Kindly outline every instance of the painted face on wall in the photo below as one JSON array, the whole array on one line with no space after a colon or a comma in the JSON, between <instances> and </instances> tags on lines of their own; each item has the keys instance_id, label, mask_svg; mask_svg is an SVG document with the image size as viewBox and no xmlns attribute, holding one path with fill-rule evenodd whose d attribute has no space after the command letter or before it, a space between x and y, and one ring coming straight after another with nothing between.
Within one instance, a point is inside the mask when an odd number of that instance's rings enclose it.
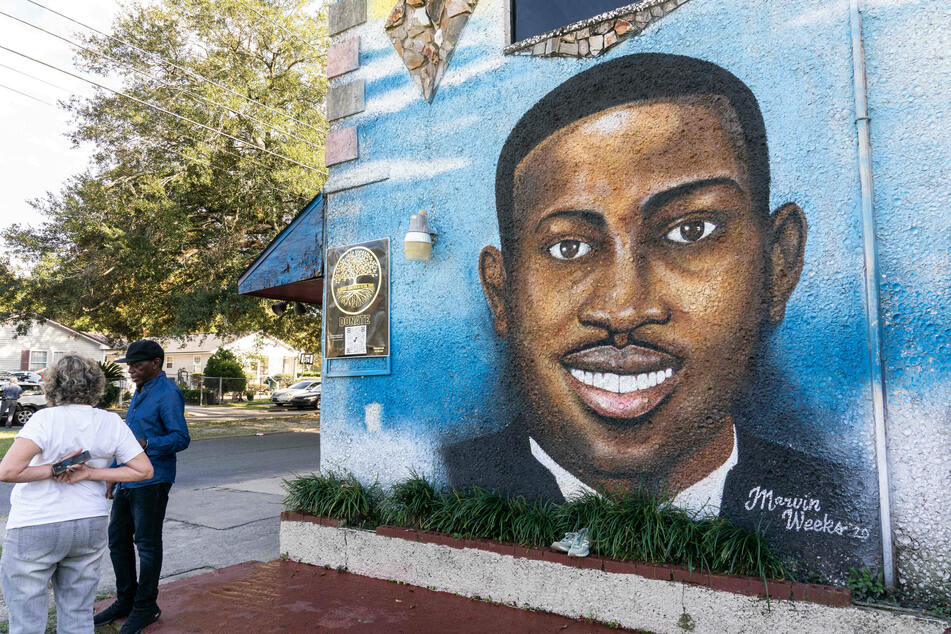
<instances>
[{"instance_id":1,"label":"painted face on wall","mask_svg":"<svg viewBox=\"0 0 951 634\"><path fill-rule=\"evenodd\" d=\"M779 322L801 271L806 220L796 204L783 205L772 214L755 206L742 138L734 111L721 97L702 95L673 100L636 102L604 110L563 127L534 147L515 168L512 222L499 230L511 232L511 254L487 246L481 254L480 273L497 332L509 341L511 360L524 394L523 415L535 440L559 463L591 486L622 488L636 484L674 493L700 480L725 461L733 449L732 409L751 376L765 325Z\"/></svg>"}]
</instances>

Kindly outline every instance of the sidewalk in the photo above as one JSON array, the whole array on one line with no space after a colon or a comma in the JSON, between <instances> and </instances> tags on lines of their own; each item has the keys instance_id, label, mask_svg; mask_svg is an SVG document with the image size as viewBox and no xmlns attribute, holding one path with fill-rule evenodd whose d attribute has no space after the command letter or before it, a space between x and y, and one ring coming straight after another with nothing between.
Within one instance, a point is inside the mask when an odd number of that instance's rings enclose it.
<instances>
[{"instance_id":1,"label":"sidewalk","mask_svg":"<svg viewBox=\"0 0 951 634\"><path fill-rule=\"evenodd\" d=\"M169 497L169 504L163 531L165 549L161 583L162 593L167 585L178 580L250 560L268 561L279 557L279 532L283 493L280 477L245 481L222 486L198 489L173 489ZM98 593L115 593L115 578L107 553L103 558ZM0 595L0 622L8 620L8 609ZM0 519L0 540L5 532L6 517Z\"/></svg>"},{"instance_id":2,"label":"sidewalk","mask_svg":"<svg viewBox=\"0 0 951 634\"><path fill-rule=\"evenodd\" d=\"M204 632L297 632L319 630L334 630L358 632L452 632L456 633L497 632L553 633L612 632L616 629L550 614L528 611L420 588L277 559L268 563L246 562L208 573L171 582L161 587L159 601L163 614L159 621L148 629L149 634ZM97 610L109 604L108 600L97 603Z\"/></svg>"}]
</instances>

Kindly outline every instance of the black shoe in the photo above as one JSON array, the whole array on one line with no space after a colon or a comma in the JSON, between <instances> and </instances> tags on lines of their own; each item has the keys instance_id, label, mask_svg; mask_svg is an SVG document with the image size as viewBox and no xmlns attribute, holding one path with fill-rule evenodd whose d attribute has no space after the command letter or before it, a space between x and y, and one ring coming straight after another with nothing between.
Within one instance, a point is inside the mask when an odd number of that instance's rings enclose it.
<instances>
[{"instance_id":1,"label":"black shoe","mask_svg":"<svg viewBox=\"0 0 951 634\"><path fill-rule=\"evenodd\" d=\"M126 617L130 614L132 610L131 606L124 606L118 601L116 601L102 611L94 615L94 625L99 626L111 623L117 619Z\"/></svg>"},{"instance_id":2,"label":"black shoe","mask_svg":"<svg viewBox=\"0 0 951 634\"><path fill-rule=\"evenodd\" d=\"M146 610L138 609L133 609L127 620L119 631L119 634L139 634L144 628L158 620L161 615L161 610L156 607L155 608Z\"/></svg>"}]
</instances>

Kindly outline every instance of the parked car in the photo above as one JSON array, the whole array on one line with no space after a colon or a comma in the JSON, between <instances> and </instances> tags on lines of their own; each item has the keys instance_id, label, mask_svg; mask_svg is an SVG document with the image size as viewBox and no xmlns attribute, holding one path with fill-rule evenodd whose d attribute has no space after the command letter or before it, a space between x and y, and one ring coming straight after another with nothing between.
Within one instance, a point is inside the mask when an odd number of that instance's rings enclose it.
<instances>
[{"instance_id":1,"label":"parked car","mask_svg":"<svg viewBox=\"0 0 951 634\"><path fill-rule=\"evenodd\" d=\"M291 398L305 394L309 389L315 385L320 386L320 380L303 380L292 385L287 388L275 391L271 394L270 399L273 404L280 406L291 406Z\"/></svg>"},{"instance_id":2,"label":"parked car","mask_svg":"<svg viewBox=\"0 0 951 634\"><path fill-rule=\"evenodd\" d=\"M18 425L22 425L26 423L34 413L40 409L47 407L47 402L41 383L22 382L18 384L24 389L14 411L14 423Z\"/></svg>"},{"instance_id":3,"label":"parked car","mask_svg":"<svg viewBox=\"0 0 951 634\"><path fill-rule=\"evenodd\" d=\"M300 409L309 408L316 409L320 407L321 387L321 383L319 382L309 388L303 393L291 398L289 405Z\"/></svg>"}]
</instances>

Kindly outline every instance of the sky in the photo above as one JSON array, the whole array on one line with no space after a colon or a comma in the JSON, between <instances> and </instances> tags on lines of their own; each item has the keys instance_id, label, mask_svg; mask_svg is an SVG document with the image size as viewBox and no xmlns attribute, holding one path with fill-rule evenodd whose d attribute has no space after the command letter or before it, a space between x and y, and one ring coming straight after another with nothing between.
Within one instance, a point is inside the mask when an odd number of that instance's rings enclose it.
<instances>
[{"instance_id":1,"label":"sky","mask_svg":"<svg viewBox=\"0 0 951 634\"><path fill-rule=\"evenodd\" d=\"M65 135L70 129L70 116L56 103L73 95L90 96L94 89L91 85L0 48L0 232L14 224L39 225L45 218L29 204L28 200L45 197L47 192L58 192L71 175L82 172L93 150L87 145L75 149ZM72 61L76 52L69 44L16 21L0 14L0 45L75 73ZM41 4L101 31L110 32L110 25L120 7L118 0L37 0ZM24 0L0 0L0 11L76 41L76 34L85 31L82 27ZM97 77L91 78L118 89L117 83ZM322 3L315 0L311 5L315 11Z\"/></svg>"},{"instance_id":2,"label":"sky","mask_svg":"<svg viewBox=\"0 0 951 634\"><path fill-rule=\"evenodd\" d=\"M70 127L69 116L56 102L69 99L71 94L92 95L93 86L5 50L0 50L0 186L0 231L15 223L35 225L43 222L43 217L27 202L31 199L44 197L47 192L58 192L69 177L83 169L92 153L89 147L74 148L65 136ZM72 63L75 51L66 43L0 14L0 44L58 67L75 72ZM91 26L107 32L118 7L116 0L39 0L42 4ZM0 0L0 11L17 17L74 40L81 27L24 0Z\"/></svg>"}]
</instances>

